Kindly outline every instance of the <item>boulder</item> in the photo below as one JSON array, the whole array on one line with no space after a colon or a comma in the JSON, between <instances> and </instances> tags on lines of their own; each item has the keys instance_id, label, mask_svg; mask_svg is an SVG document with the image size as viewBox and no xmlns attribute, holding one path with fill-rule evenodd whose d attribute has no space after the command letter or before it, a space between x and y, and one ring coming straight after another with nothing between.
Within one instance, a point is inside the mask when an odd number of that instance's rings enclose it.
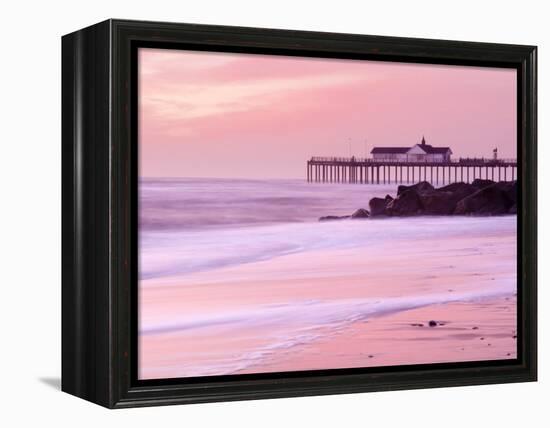
<instances>
[{"instance_id":1,"label":"boulder","mask_svg":"<svg viewBox=\"0 0 550 428\"><path fill-rule=\"evenodd\" d=\"M435 190L433 186L428 182L427 181L423 181L410 186L402 185L398 186L397 194L398 196L402 193L408 190L413 190L417 192L419 194L429 192Z\"/></svg>"},{"instance_id":2,"label":"boulder","mask_svg":"<svg viewBox=\"0 0 550 428\"><path fill-rule=\"evenodd\" d=\"M400 194L394 199L386 206L386 214L393 216L409 216L421 214L423 208L420 199L419 195L415 189L409 189L404 191Z\"/></svg>"},{"instance_id":3,"label":"boulder","mask_svg":"<svg viewBox=\"0 0 550 428\"><path fill-rule=\"evenodd\" d=\"M517 182L515 181L509 184L511 185L508 187L507 196L515 203L513 204L517 204Z\"/></svg>"},{"instance_id":4,"label":"boulder","mask_svg":"<svg viewBox=\"0 0 550 428\"><path fill-rule=\"evenodd\" d=\"M461 198L456 196L453 192L434 191L429 193L420 194L419 196L421 204L423 208L423 214L428 215L451 215L454 211L457 203Z\"/></svg>"},{"instance_id":5,"label":"boulder","mask_svg":"<svg viewBox=\"0 0 550 428\"><path fill-rule=\"evenodd\" d=\"M465 186L469 188L471 187L471 185L463 182L455 182L457 183L452 183L442 187L435 189L438 191L451 192L455 192Z\"/></svg>"},{"instance_id":6,"label":"boulder","mask_svg":"<svg viewBox=\"0 0 550 428\"><path fill-rule=\"evenodd\" d=\"M334 216L330 215L328 216L324 216L319 218L319 221L328 221L339 220L348 219L351 217L349 216Z\"/></svg>"},{"instance_id":7,"label":"boulder","mask_svg":"<svg viewBox=\"0 0 550 428\"><path fill-rule=\"evenodd\" d=\"M357 210L351 215L352 220L353 219L362 219L369 218L370 216L370 214L368 210L361 208Z\"/></svg>"},{"instance_id":8,"label":"boulder","mask_svg":"<svg viewBox=\"0 0 550 428\"><path fill-rule=\"evenodd\" d=\"M457 204L454 214L493 215L505 214L509 212L513 202L507 193L507 189L499 183L495 183L487 187L483 188L461 200Z\"/></svg>"},{"instance_id":9,"label":"boulder","mask_svg":"<svg viewBox=\"0 0 550 428\"><path fill-rule=\"evenodd\" d=\"M457 202L462 199L471 194L475 193L478 189L469 184L462 182L453 183L443 187L436 189L437 192L452 192Z\"/></svg>"},{"instance_id":10,"label":"boulder","mask_svg":"<svg viewBox=\"0 0 550 428\"><path fill-rule=\"evenodd\" d=\"M515 181L511 182L500 182L496 183L496 186L500 189L506 192L507 195L510 200L515 204L517 203L517 183L518 182Z\"/></svg>"},{"instance_id":11,"label":"boulder","mask_svg":"<svg viewBox=\"0 0 550 428\"><path fill-rule=\"evenodd\" d=\"M372 198L369 202L369 210L362 208L355 211L352 215L340 216L331 215L320 217L318 221L329 221L349 219L366 219L371 217L388 216L441 215L486 215L517 214L517 182L494 182L490 180L475 179L472 184L462 182L454 183L436 189L429 183L425 181L409 186L399 185L396 198L386 194L385 198Z\"/></svg>"},{"instance_id":12,"label":"boulder","mask_svg":"<svg viewBox=\"0 0 550 428\"><path fill-rule=\"evenodd\" d=\"M489 186L495 184L495 182L491 180L483 179L474 179L472 183L471 182L471 186L479 190Z\"/></svg>"},{"instance_id":13,"label":"boulder","mask_svg":"<svg viewBox=\"0 0 550 428\"><path fill-rule=\"evenodd\" d=\"M386 215L386 207L387 203L385 199L375 197L370 200L369 203L370 212L370 216L377 216Z\"/></svg>"},{"instance_id":14,"label":"boulder","mask_svg":"<svg viewBox=\"0 0 550 428\"><path fill-rule=\"evenodd\" d=\"M453 183L443 187L436 189L433 191L426 191L419 194L420 199L423 207L423 214L430 215L450 215L454 213L457 203L461 200L477 191L472 185L461 182L459 183Z\"/></svg>"}]
</instances>

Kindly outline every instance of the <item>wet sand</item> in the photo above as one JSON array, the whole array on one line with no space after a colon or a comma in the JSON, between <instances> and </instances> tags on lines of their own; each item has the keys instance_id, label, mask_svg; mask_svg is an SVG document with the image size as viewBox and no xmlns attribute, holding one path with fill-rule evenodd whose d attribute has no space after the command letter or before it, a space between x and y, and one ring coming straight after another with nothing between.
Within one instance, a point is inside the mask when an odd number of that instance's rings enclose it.
<instances>
[{"instance_id":1,"label":"wet sand","mask_svg":"<svg viewBox=\"0 0 550 428\"><path fill-rule=\"evenodd\" d=\"M363 322L354 323L344 331L303 346L283 356L275 356L270 360L238 373L325 369L326 367L344 368L384 366L397 365L511 359L517 358L516 319L516 296L503 298L482 300L475 302L461 302L435 305L373 318ZM428 321L436 321L437 326L431 328Z\"/></svg>"},{"instance_id":2,"label":"wet sand","mask_svg":"<svg viewBox=\"0 0 550 428\"><path fill-rule=\"evenodd\" d=\"M284 371L484 360L515 358L516 307L515 229L508 233L455 236L450 240L446 234L417 242L403 242L349 249L313 251L278 257L274 259L181 276L141 281L139 353L140 378L144 379ZM430 328L427 324L431 319L445 324Z\"/></svg>"}]
</instances>

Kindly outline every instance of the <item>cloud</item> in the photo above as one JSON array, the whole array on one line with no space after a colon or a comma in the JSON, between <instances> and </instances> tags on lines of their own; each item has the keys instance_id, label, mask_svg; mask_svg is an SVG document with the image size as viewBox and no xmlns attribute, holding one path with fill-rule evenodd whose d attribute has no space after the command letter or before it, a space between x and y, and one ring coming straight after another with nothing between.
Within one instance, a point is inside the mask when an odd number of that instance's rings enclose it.
<instances>
[{"instance_id":1,"label":"cloud","mask_svg":"<svg viewBox=\"0 0 550 428\"><path fill-rule=\"evenodd\" d=\"M357 82L367 83L369 79L365 76L350 74L329 75L294 78L273 78L232 83L223 82L223 83L212 82L208 84L197 84L185 82L175 82L163 91L149 92L145 87L140 101L142 106L147 106L150 114L161 119L178 121L260 109L280 101L290 94L325 89L336 86L342 86Z\"/></svg>"},{"instance_id":2,"label":"cloud","mask_svg":"<svg viewBox=\"0 0 550 428\"><path fill-rule=\"evenodd\" d=\"M146 175L199 175L217 173L227 165L262 164L262 171L248 171L251 175L267 173L270 168L273 176L300 176L303 160L312 155L347 155L349 137L365 152L365 138L372 145L412 145L424 132L434 145L451 145L456 154L482 155L497 142L507 157L515 156L515 70L361 61L337 60L147 49L140 53L140 132L140 152L146 156L141 163Z\"/></svg>"}]
</instances>

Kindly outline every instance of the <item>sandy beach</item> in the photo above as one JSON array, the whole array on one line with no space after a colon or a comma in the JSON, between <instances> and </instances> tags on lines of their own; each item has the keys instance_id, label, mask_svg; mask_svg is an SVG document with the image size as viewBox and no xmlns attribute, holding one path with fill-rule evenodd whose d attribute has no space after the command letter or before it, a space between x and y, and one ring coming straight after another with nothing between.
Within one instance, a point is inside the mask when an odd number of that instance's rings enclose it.
<instances>
[{"instance_id":1,"label":"sandy beach","mask_svg":"<svg viewBox=\"0 0 550 428\"><path fill-rule=\"evenodd\" d=\"M181 377L263 372L501 359L516 358L514 337L516 326L515 217L461 219L439 218L310 224L318 236L349 233L365 243L358 247L308 250L226 267L144 280L140 284L140 373L143 378ZM405 231L389 240L383 238L402 225L407 221L418 236L413 239ZM267 226L265 230L254 228L257 239L267 239L268 233L278 234L277 226ZM430 319L439 323L435 328L427 326Z\"/></svg>"},{"instance_id":2,"label":"sandy beach","mask_svg":"<svg viewBox=\"0 0 550 428\"><path fill-rule=\"evenodd\" d=\"M254 367L254 372L325 369L329 363L335 367L350 368L432 363L436 361L441 363L463 361L498 360L517 357L516 321L516 297L504 298L436 305L373 318L367 321L355 323L342 332L307 345ZM437 321L437 326L429 327L429 320Z\"/></svg>"}]
</instances>

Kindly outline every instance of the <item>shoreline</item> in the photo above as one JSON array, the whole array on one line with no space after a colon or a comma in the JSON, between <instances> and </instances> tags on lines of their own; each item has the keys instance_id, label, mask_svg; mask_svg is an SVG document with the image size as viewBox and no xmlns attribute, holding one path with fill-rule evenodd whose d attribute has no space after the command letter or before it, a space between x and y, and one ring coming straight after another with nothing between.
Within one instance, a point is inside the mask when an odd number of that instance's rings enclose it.
<instances>
[{"instance_id":1,"label":"shoreline","mask_svg":"<svg viewBox=\"0 0 550 428\"><path fill-rule=\"evenodd\" d=\"M366 246L360 249L321 250L287 255L272 259L169 278L143 281L148 285L140 287L140 330L159 331L165 328L165 333L139 334L140 376L145 379L275 371L288 371L365 366L362 355L366 352L375 356L366 362L373 365L400 363L388 356L383 359L378 355L385 352L381 343L378 350L365 350L364 345L373 340L386 341L396 335L423 334L439 335L458 325L452 313L470 314L466 320L479 322L478 328L496 323L499 333L507 335L511 325L515 329L515 315L502 324L492 310L500 299L486 296L512 295L516 291L514 271L508 260L515 257L512 229L508 234L490 234L475 237L475 245L468 236L449 240L439 235L423 238L423 245L416 249L416 262L411 265L410 246ZM384 305L402 297L413 300L439 295L455 303L434 304L369 319L365 322L348 323L335 329L342 333L332 336L330 323L354 319L363 312L365 300L381 301ZM428 361L422 360L418 354L403 353L403 364L430 363L468 358L487 359L497 348L478 349L479 354L451 352L457 338L450 337L443 356L435 349L428 354ZM445 326L400 329L388 328L401 314L419 314L400 324L427 323L432 319L451 322ZM453 298L473 294L480 295L469 303L457 303ZM379 335L372 336L371 326L380 326ZM448 315L435 313L437 308L447 308ZM347 350L347 355L337 355L332 352L342 349ZM319 354L330 354L332 358L319 358ZM322 302L333 303L338 307L328 307ZM426 344L410 340L402 343ZM476 311L466 311L468 307L477 307ZM309 334L316 336L309 344ZM446 342L440 336L439 346ZM303 362L310 362L307 367L301 366Z\"/></svg>"},{"instance_id":2,"label":"shoreline","mask_svg":"<svg viewBox=\"0 0 550 428\"><path fill-rule=\"evenodd\" d=\"M501 360L517 358L516 319L517 299L515 295L498 298L485 299L471 302L458 302L439 304L387 314L351 324L345 330L298 347L292 351L269 357L262 363L256 364L233 374L288 371L317 370L332 368L353 368L477 361ZM429 320L434 320L439 324L434 327L429 327Z\"/></svg>"}]
</instances>

